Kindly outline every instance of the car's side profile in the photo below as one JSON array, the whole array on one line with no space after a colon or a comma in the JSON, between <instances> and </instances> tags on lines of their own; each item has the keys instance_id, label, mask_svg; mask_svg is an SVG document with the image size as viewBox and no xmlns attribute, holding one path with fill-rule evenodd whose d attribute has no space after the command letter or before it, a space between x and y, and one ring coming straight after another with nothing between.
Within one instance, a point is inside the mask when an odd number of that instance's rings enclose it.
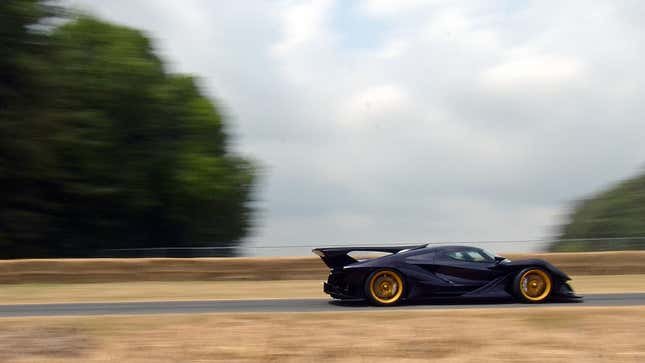
<instances>
[{"instance_id":1,"label":"car's side profile","mask_svg":"<svg viewBox=\"0 0 645 363\"><path fill-rule=\"evenodd\" d=\"M376 305L394 305L404 300L454 297L487 298L507 298L512 297L528 303L539 303L554 299L579 299L567 282L570 278L564 273L546 261L539 259L530 259L518 261L511 261L480 248L468 246L450 246L432 247L425 245L413 246L340 248L318 248L313 250L331 270L328 279L324 284L324 292L336 299L365 299ZM385 256L365 260L351 258L349 252L374 251L389 253Z\"/></svg>"}]
</instances>

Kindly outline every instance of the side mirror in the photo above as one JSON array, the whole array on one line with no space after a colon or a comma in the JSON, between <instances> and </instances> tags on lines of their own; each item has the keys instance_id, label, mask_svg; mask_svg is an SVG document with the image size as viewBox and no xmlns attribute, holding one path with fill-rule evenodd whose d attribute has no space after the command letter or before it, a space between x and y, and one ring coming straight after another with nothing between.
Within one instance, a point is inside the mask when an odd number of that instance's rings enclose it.
<instances>
[{"instance_id":1,"label":"side mirror","mask_svg":"<svg viewBox=\"0 0 645 363\"><path fill-rule=\"evenodd\" d=\"M495 261L496 263L500 263L505 260L506 260L506 258L501 256L495 256Z\"/></svg>"}]
</instances>

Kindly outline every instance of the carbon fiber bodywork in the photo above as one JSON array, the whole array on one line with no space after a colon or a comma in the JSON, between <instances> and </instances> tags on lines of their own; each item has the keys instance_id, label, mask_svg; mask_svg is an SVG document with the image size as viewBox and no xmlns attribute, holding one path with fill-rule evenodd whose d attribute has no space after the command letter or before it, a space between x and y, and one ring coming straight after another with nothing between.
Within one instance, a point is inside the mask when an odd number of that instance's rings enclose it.
<instances>
[{"instance_id":1,"label":"carbon fiber bodywork","mask_svg":"<svg viewBox=\"0 0 645 363\"><path fill-rule=\"evenodd\" d=\"M324 292L336 299L365 299L365 282L370 274L381 269L390 269L399 272L404 280L404 299L453 298L458 297L482 299L501 299L514 297L513 283L516 276L522 271L528 268L540 268L548 272L551 277L553 285L549 299L579 299L567 282L570 277L546 261L538 259L529 259L512 262L502 257L493 256L479 248L463 246L430 247L423 245L416 246L344 248L320 248L312 250L331 268L328 279L323 285ZM356 260L348 255L355 251L375 251L391 253L388 255L372 259ZM476 251L487 257L483 261L471 261L455 259L454 253Z\"/></svg>"}]
</instances>

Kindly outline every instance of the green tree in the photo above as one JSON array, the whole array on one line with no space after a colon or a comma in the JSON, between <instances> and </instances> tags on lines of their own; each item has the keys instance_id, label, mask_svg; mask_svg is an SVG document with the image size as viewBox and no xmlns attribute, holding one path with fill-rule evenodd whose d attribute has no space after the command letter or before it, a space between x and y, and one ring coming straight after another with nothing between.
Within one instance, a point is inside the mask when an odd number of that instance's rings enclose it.
<instances>
[{"instance_id":1,"label":"green tree","mask_svg":"<svg viewBox=\"0 0 645 363\"><path fill-rule=\"evenodd\" d=\"M38 103L28 104L17 112L26 123L38 119L48 126L41 136L46 150L34 152L37 163L49 160L46 168L34 172L36 179L52 185L36 185L28 192L22 184L15 186L45 207L35 219L47 223L32 230L38 231L30 243L37 251L18 248L24 244L6 224L1 225L2 241L11 248L0 253L7 257L30 255L91 255L102 249L123 248L210 246L236 245L249 229L251 220L250 201L255 178L255 169L251 163L229 153L224 120L216 106L203 95L193 78L167 72L148 39L140 31L107 23L88 16L79 16L46 33L46 70L34 74L46 75L44 83L37 86L46 97ZM37 144L32 131L14 138L30 148ZM2 125L3 130L13 131L20 125ZM39 18L35 16L22 26L26 29ZM232 254L233 250L221 250L222 255ZM29 112L36 112L43 117L35 117Z\"/></svg>"},{"instance_id":2,"label":"green tree","mask_svg":"<svg viewBox=\"0 0 645 363\"><path fill-rule=\"evenodd\" d=\"M59 13L57 9L34 0L2 0L0 4L0 208L0 254L9 257L43 254L43 241L50 231L52 215L56 207L54 174L56 170L49 137L55 126L45 110L49 95L46 91L49 85L47 66L51 48L42 21Z\"/></svg>"},{"instance_id":3,"label":"green tree","mask_svg":"<svg viewBox=\"0 0 645 363\"><path fill-rule=\"evenodd\" d=\"M568 221L561 229L560 239L570 239L571 240L555 242L550 248L555 251L580 251L645 249L645 219L645 174L638 176L622 182L617 185L590 198L578 202L569 216Z\"/></svg>"}]
</instances>

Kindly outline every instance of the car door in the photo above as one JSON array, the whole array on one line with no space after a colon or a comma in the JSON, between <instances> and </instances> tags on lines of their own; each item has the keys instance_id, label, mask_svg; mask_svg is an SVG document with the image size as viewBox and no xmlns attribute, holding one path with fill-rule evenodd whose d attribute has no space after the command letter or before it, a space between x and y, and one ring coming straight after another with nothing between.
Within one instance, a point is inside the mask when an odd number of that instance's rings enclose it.
<instances>
[{"instance_id":1,"label":"car door","mask_svg":"<svg viewBox=\"0 0 645 363\"><path fill-rule=\"evenodd\" d=\"M449 295L454 294L453 288L454 284L449 280L440 276L436 273L437 267L435 263L437 251L436 249L415 251L411 255L406 256L404 265L400 267L411 281L415 281L413 291L421 296L434 295Z\"/></svg>"},{"instance_id":2,"label":"car door","mask_svg":"<svg viewBox=\"0 0 645 363\"><path fill-rule=\"evenodd\" d=\"M461 293L471 291L482 286L494 278L495 274L494 268L495 264L495 260L475 248L462 248L443 251L436 255L434 263L437 276L449 282L448 292Z\"/></svg>"}]
</instances>

